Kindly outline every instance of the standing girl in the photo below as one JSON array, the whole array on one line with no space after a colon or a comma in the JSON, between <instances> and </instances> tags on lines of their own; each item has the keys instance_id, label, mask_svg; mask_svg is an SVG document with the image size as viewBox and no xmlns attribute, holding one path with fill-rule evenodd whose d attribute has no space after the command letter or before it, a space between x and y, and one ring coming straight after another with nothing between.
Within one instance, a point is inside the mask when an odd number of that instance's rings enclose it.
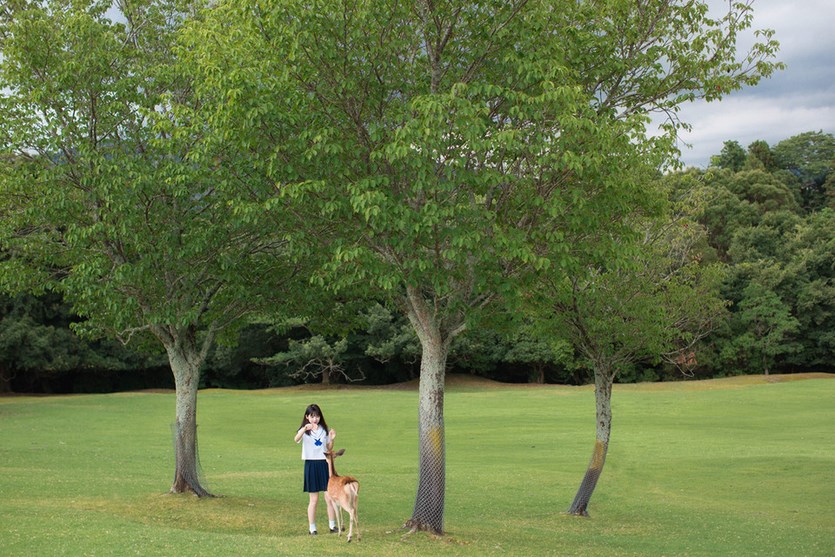
<instances>
[{"instance_id":1,"label":"standing girl","mask_svg":"<svg viewBox=\"0 0 835 557\"><path fill-rule=\"evenodd\" d=\"M324 452L332 449L335 433L333 429L328 430L327 425L321 410L317 404L311 404L306 409L300 427L294 438L295 443L302 443L302 458L304 462L304 486L303 491L309 493L308 518L310 535L317 535L315 516L320 492L325 492L330 533L337 533L334 505L327 493L329 474L329 470Z\"/></svg>"}]
</instances>

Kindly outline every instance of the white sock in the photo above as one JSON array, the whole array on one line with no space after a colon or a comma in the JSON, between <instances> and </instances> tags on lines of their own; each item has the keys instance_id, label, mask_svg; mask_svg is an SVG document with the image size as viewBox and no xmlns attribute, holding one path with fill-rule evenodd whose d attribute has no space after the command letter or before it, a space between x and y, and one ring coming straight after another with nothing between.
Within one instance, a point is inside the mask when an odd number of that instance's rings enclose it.
<instances>
[{"instance_id":1,"label":"white sock","mask_svg":"<svg viewBox=\"0 0 835 557\"><path fill-rule=\"evenodd\" d=\"M336 528L336 521L334 520L329 520L329 527L331 530Z\"/></svg>"},{"instance_id":2,"label":"white sock","mask_svg":"<svg viewBox=\"0 0 835 557\"><path fill-rule=\"evenodd\" d=\"M317 531L317 528L315 523L310 523L309 527L309 531L312 532Z\"/></svg>"}]
</instances>

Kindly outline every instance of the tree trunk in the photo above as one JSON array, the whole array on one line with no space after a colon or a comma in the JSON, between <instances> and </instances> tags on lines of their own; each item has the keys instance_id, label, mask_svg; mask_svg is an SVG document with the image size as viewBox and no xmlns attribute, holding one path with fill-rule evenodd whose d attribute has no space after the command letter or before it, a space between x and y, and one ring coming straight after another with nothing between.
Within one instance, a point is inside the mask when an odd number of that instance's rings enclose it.
<instances>
[{"instance_id":1,"label":"tree trunk","mask_svg":"<svg viewBox=\"0 0 835 557\"><path fill-rule=\"evenodd\" d=\"M422 352L419 393L419 476L417 492L413 514L405 526L415 530L425 530L440 535L444 532L445 480L444 388L447 348L443 343L422 341Z\"/></svg>"},{"instance_id":2,"label":"tree trunk","mask_svg":"<svg viewBox=\"0 0 835 557\"><path fill-rule=\"evenodd\" d=\"M533 369L529 378L531 383L540 384L540 385L545 383L545 366L542 364L534 364Z\"/></svg>"},{"instance_id":3,"label":"tree trunk","mask_svg":"<svg viewBox=\"0 0 835 557\"><path fill-rule=\"evenodd\" d=\"M175 378L176 396L176 420L173 428L175 451L175 473L171 493L191 492L200 497L214 496L200 484L196 412L200 369L203 357L192 338L178 338L175 343L165 342L171 368Z\"/></svg>"},{"instance_id":4,"label":"tree trunk","mask_svg":"<svg viewBox=\"0 0 835 557\"><path fill-rule=\"evenodd\" d=\"M611 430L611 399L613 376L608 369L604 370L595 369L595 385L596 415L597 421L595 446L591 460L574 500L567 512L573 515L588 516L588 505L604 466L607 453Z\"/></svg>"},{"instance_id":5,"label":"tree trunk","mask_svg":"<svg viewBox=\"0 0 835 557\"><path fill-rule=\"evenodd\" d=\"M445 487L445 443L444 408L445 371L451 336L445 336L438 325L436 315L430 311L422 297L410 289L408 314L421 343L422 350L419 387L419 472L418 485L413 515L404 525L413 531L424 530L441 536L444 531Z\"/></svg>"}]
</instances>

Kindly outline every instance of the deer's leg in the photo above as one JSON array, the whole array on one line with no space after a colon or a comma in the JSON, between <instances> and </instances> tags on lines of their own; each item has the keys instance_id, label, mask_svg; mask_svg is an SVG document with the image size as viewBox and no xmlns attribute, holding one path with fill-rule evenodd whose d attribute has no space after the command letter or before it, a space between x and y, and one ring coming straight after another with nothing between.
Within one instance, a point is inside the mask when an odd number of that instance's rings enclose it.
<instances>
[{"instance_id":1,"label":"deer's leg","mask_svg":"<svg viewBox=\"0 0 835 557\"><path fill-rule=\"evenodd\" d=\"M347 542L352 542L352 537L354 521L354 516L355 510L350 506L346 506L346 509L349 515L349 531L347 537Z\"/></svg>"},{"instance_id":2,"label":"deer's leg","mask_svg":"<svg viewBox=\"0 0 835 557\"><path fill-rule=\"evenodd\" d=\"M359 541L361 536L360 535L359 527L358 522L358 495L356 495L353 500L353 510L354 514L353 517L357 530L357 541Z\"/></svg>"},{"instance_id":3,"label":"deer's leg","mask_svg":"<svg viewBox=\"0 0 835 557\"><path fill-rule=\"evenodd\" d=\"M360 539L360 535L359 502L359 497L354 497L354 522L357 526L357 541L361 540Z\"/></svg>"}]
</instances>

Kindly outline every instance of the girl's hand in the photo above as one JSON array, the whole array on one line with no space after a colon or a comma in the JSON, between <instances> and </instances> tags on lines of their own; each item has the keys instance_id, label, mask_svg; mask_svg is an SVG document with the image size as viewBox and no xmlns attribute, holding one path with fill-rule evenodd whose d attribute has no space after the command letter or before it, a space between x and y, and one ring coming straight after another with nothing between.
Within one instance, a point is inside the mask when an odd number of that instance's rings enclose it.
<instances>
[{"instance_id":1,"label":"girl's hand","mask_svg":"<svg viewBox=\"0 0 835 557\"><path fill-rule=\"evenodd\" d=\"M330 429L329 433L328 431L329 440L332 442L335 438L336 434L334 429Z\"/></svg>"},{"instance_id":2,"label":"girl's hand","mask_svg":"<svg viewBox=\"0 0 835 557\"><path fill-rule=\"evenodd\" d=\"M304 428L305 431L309 431L313 429L313 424L307 423Z\"/></svg>"}]
</instances>

